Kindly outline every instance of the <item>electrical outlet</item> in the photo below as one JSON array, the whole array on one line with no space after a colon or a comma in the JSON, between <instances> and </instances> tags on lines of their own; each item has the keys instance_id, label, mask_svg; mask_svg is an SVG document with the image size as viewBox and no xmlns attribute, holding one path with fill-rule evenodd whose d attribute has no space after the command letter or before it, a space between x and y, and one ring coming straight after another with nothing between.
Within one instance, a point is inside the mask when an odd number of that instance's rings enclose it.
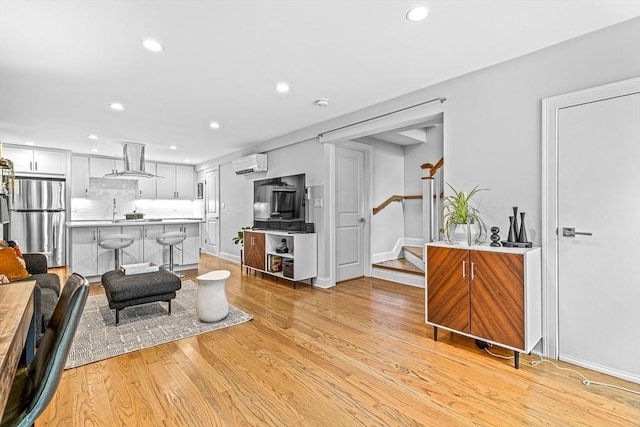
<instances>
[{"instance_id":1,"label":"electrical outlet","mask_svg":"<svg viewBox=\"0 0 640 427\"><path fill-rule=\"evenodd\" d=\"M314 199L314 207L318 208L322 208L323 206L323 199Z\"/></svg>"}]
</instances>

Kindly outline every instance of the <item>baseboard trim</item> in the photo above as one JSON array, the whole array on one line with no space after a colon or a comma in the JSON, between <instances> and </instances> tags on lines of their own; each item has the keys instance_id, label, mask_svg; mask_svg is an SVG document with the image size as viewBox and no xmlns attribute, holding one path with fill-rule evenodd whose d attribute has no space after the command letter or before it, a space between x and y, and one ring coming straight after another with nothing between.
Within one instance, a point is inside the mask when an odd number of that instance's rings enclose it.
<instances>
[{"instance_id":1,"label":"baseboard trim","mask_svg":"<svg viewBox=\"0 0 640 427\"><path fill-rule=\"evenodd\" d=\"M372 273L372 277L373 277L402 284L420 288L425 288L425 281L424 277L416 275L410 274L384 269L374 267Z\"/></svg>"}]
</instances>

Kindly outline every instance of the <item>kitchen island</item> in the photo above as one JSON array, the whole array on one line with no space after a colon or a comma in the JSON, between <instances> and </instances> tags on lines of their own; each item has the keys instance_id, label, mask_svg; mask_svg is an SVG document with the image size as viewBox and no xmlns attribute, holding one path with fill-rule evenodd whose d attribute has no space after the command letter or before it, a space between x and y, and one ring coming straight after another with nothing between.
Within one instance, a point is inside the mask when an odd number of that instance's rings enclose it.
<instances>
[{"instance_id":1,"label":"kitchen island","mask_svg":"<svg viewBox=\"0 0 640 427\"><path fill-rule=\"evenodd\" d=\"M102 274L115 268L115 255L114 250L101 248L98 242L108 235L121 233L130 234L134 239L134 244L122 250L121 264L129 264L145 262L152 262L159 265L168 265L169 259L169 248L156 243L156 236L171 231L180 231L185 232L187 236L183 243L175 246L174 253L174 270L183 270L197 268L199 255L200 224L204 222L201 218L168 218L166 219L137 219L133 220L119 219L113 220L91 220L71 221L66 223L69 246L69 260L70 270L83 275L91 281L99 280Z\"/></svg>"}]
</instances>

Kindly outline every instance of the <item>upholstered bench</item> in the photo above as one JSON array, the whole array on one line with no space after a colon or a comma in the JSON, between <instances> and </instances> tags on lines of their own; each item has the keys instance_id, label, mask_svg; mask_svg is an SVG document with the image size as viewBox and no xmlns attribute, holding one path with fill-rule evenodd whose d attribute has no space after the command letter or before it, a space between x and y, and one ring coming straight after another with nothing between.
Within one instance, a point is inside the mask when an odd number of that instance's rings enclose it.
<instances>
[{"instance_id":1,"label":"upholstered bench","mask_svg":"<svg viewBox=\"0 0 640 427\"><path fill-rule=\"evenodd\" d=\"M106 296L109 303L109 308L115 309L116 325L119 325L119 311L127 307L154 302L163 301L168 302L168 314L171 315L171 300L176 297L176 291L181 288L181 281L179 277L161 267L159 271L147 273L131 275L126 275L120 270L115 270L102 274L102 284L104 287Z\"/></svg>"}]
</instances>

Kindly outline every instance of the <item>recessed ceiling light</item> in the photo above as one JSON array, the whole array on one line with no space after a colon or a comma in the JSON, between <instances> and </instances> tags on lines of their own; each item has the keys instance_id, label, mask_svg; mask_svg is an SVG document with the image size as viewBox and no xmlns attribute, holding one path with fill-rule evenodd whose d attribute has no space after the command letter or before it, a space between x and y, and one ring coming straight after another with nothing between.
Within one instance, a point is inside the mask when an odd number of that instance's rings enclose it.
<instances>
[{"instance_id":1,"label":"recessed ceiling light","mask_svg":"<svg viewBox=\"0 0 640 427\"><path fill-rule=\"evenodd\" d=\"M90 134L89 133L88 138L94 140L98 139L98 136L94 134Z\"/></svg>"},{"instance_id":2,"label":"recessed ceiling light","mask_svg":"<svg viewBox=\"0 0 640 427\"><path fill-rule=\"evenodd\" d=\"M120 111L124 110L124 106L122 104L118 103L111 103L110 106L113 110Z\"/></svg>"},{"instance_id":3,"label":"recessed ceiling light","mask_svg":"<svg viewBox=\"0 0 640 427\"><path fill-rule=\"evenodd\" d=\"M428 15L428 8L423 6L419 6L411 9L407 12L406 17L409 20L415 22L424 20Z\"/></svg>"},{"instance_id":4,"label":"recessed ceiling light","mask_svg":"<svg viewBox=\"0 0 640 427\"><path fill-rule=\"evenodd\" d=\"M98 152L98 149L94 148L93 148L89 151L96 153L94 152Z\"/></svg>"},{"instance_id":5,"label":"recessed ceiling light","mask_svg":"<svg viewBox=\"0 0 640 427\"><path fill-rule=\"evenodd\" d=\"M142 43L145 48L151 51L155 52L159 52L163 50L164 49L162 45L158 42L154 40L150 39L145 39Z\"/></svg>"},{"instance_id":6,"label":"recessed ceiling light","mask_svg":"<svg viewBox=\"0 0 640 427\"><path fill-rule=\"evenodd\" d=\"M169 146L169 149L174 150L178 149L177 148L177 146L173 145Z\"/></svg>"},{"instance_id":7,"label":"recessed ceiling light","mask_svg":"<svg viewBox=\"0 0 640 427\"><path fill-rule=\"evenodd\" d=\"M31 146L35 145L35 143L31 141L25 141L25 145Z\"/></svg>"},{"instance_id":8,"label":"recessed ceiling light","mask_svg":"<svg viewBox=\"0 0 640 427\"><path fill-rule=\"evenodd\" d=\"M276 90L280 93L285 93L289 92L290 89L288 84L284 82L279 82L276 86Z\"/></svg>"},{"instance_id":9,"label":"recessed ceiling light","mask_svg":"<svg viewBox=\"0 0 640 427\"><path fill-rule=\"evenodd\" d=\"M185 159L186 164L187 163L190 163L192 161L189 159Z\"/></svg>"},{"instance_id":10,"label":"recessed ceiling light","mask_svg":"<svg viewBox=\"0 0 640 427\"><path fill-rule=\"evenodd\" d=\"M213 129L218 129L220 128L220 124L217 122L213 121L209 123L209 127Z\"/></svg>"}]
</instances>

